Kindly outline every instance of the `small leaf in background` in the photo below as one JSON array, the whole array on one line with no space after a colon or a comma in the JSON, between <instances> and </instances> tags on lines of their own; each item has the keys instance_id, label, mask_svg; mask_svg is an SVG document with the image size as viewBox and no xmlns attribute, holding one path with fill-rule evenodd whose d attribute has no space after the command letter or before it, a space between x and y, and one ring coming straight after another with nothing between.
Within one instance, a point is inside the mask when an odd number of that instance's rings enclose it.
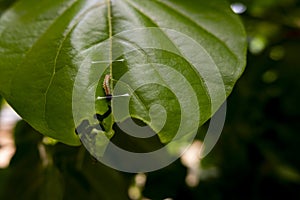
<instances>
[{"instance_id":1,"label":"small leaf in background","mask_svg":"<svg viewBox=\"0 0 300 200\"><path fill-rule=\"evenodd\" d=\"M84 148L75 147L71 147L60 143L48 146L42 143L43 136L34 130L26 122L22 121L17 124L15 131L16 152L11 161L9 168L5 169L0 169L0 198L3 199L34 199L84 199L110 199L110 198L118 200L128 199L127 191L130 176L127 177L122 174L98 163L92 162L91 158ZM114 192L117 186L119 192Z\"/></svg>"}]
</instances>

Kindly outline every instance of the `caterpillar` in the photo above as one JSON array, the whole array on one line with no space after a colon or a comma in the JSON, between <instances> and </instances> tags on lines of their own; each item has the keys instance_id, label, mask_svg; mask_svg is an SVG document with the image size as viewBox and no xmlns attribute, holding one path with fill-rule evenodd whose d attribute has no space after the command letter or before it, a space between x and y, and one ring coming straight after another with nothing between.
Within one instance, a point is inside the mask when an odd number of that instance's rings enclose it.
<instances>
[{"instance_id":1,"label":"caterpillar","mask_svg":"<svg viewBox=\"0 0 300 200\"><path fill-rule=\"evenodd\" d=\"M105 92L106 98L109 102L110 100L111 102L112 96L111 90L110 83L111 76L107 74L107 76L106 74L103 82L103 88Z\"/></svg>"}]
</instances>

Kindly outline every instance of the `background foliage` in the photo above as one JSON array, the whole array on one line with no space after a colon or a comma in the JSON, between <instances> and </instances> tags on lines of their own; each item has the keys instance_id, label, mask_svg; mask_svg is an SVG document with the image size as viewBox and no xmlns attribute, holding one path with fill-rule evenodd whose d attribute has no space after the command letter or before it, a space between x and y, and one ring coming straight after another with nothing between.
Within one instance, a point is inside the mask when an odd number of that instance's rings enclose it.
<instances>
[{"instance_id":1,"label":"background foliage","mask_svg":"<svg viewBox=\"0 0 300 200\"><path fill-rule=\"evenodd\" d=\"M247 7L247 11L241 15L248 32L249 48L247 68L228 100L228 108L226 124L220 139L213 151L200 163L203 171L214 167L218 172L213 176L201 176L199 185L192 189L185 184L186 169L179 161L162 170L147 174L147 181L142 192L144 196L153 199L161 199L169 197L175 199L300 199L300 168L299 145L300 138L299 131L299 86L300 61L299 57L300 41L300 2L293 0L274 0L262 1L258 0L248 1L242 1ZM79 147L70 147L57 143L54 149L51 145L41 145L42 136L34 131L25 122L20 122L15 128L15 136L17 151L11 162L9 168L0 170L0 199L17 199L21 197L29 199L84 199L128 199L128 187L133 184L134 174L128 174L117 172L93 161L86 151ZM47 155L46 160L40 160L39 148L44 148Z\"/></svg>"}]
</instances>

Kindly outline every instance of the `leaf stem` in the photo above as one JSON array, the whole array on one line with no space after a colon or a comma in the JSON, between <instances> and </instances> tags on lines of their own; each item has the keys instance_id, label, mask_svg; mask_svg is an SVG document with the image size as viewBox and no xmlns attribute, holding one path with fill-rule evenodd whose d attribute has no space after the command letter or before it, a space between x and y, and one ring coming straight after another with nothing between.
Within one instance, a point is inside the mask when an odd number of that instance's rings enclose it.
<instances>
[{"instance_id":1,"label":"leaf stem","mask_svg":"<svg viewBox=\"0 0 300 200\"><path fill-rule=\"evenodd\" d=\"M111 4L111 0L106 0L107 4L107 16L108 20L109 36L109 63L110 79L110 83L111 95L113 95L113 76L112 57L113 59L112 50L113 46L112 39L112 15ZM112 112L111 115L111 130L113 125L114 121L114 117ZM112 108L113 110L113 107Z\"/></svg>"},{"instance_id":2,"label":"leaf stem","mask_svg":"<svg viewBox=\"0 0 300 200\"><path fill-rule=\"evenodd\" d=\"M112 79L113 79L112 66L112 19L111 12L112 14L111 9L111 0L106 0L107 2L107 16L108 20L109 36L109 60L110 64L109 68L110 74L110 83L112 94L113 92L113 86L112 88L113 84Z\"/></svg>"}]
</instances>

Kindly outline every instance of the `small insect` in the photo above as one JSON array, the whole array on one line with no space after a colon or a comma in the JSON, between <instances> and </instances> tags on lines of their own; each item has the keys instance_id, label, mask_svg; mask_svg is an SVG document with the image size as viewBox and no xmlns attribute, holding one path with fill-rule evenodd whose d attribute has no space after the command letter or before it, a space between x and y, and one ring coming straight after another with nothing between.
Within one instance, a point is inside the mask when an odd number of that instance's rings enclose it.
<instances>
[{"instance_id":1,"label":"small insect","mask_svg":"<svg viewBox=\"0 0 300 200\"><path fill-rule=\"evenodd\" d=\"M106 74L103 82L103 88L105 92L106 98L108 101L111 101L112 97L110 83L111 76L107 74L107 76Z\"/></svg>"},{"instance_id":2,"label":"small insect","mask_svg":"<svg viewBox=\"0 0 300 200\"><path fill-rule=\"evenodd\" d=\"M128 93L119 95L112 95L110 83L111 79L111 76L107 74L107 76L106 74L102 85L105 92L105 97L97 97L97 100L105 99L109 101L111 101L114 96L114 98L119 97L124 97L131 96Z\"/></svg>"}]
</instances>

